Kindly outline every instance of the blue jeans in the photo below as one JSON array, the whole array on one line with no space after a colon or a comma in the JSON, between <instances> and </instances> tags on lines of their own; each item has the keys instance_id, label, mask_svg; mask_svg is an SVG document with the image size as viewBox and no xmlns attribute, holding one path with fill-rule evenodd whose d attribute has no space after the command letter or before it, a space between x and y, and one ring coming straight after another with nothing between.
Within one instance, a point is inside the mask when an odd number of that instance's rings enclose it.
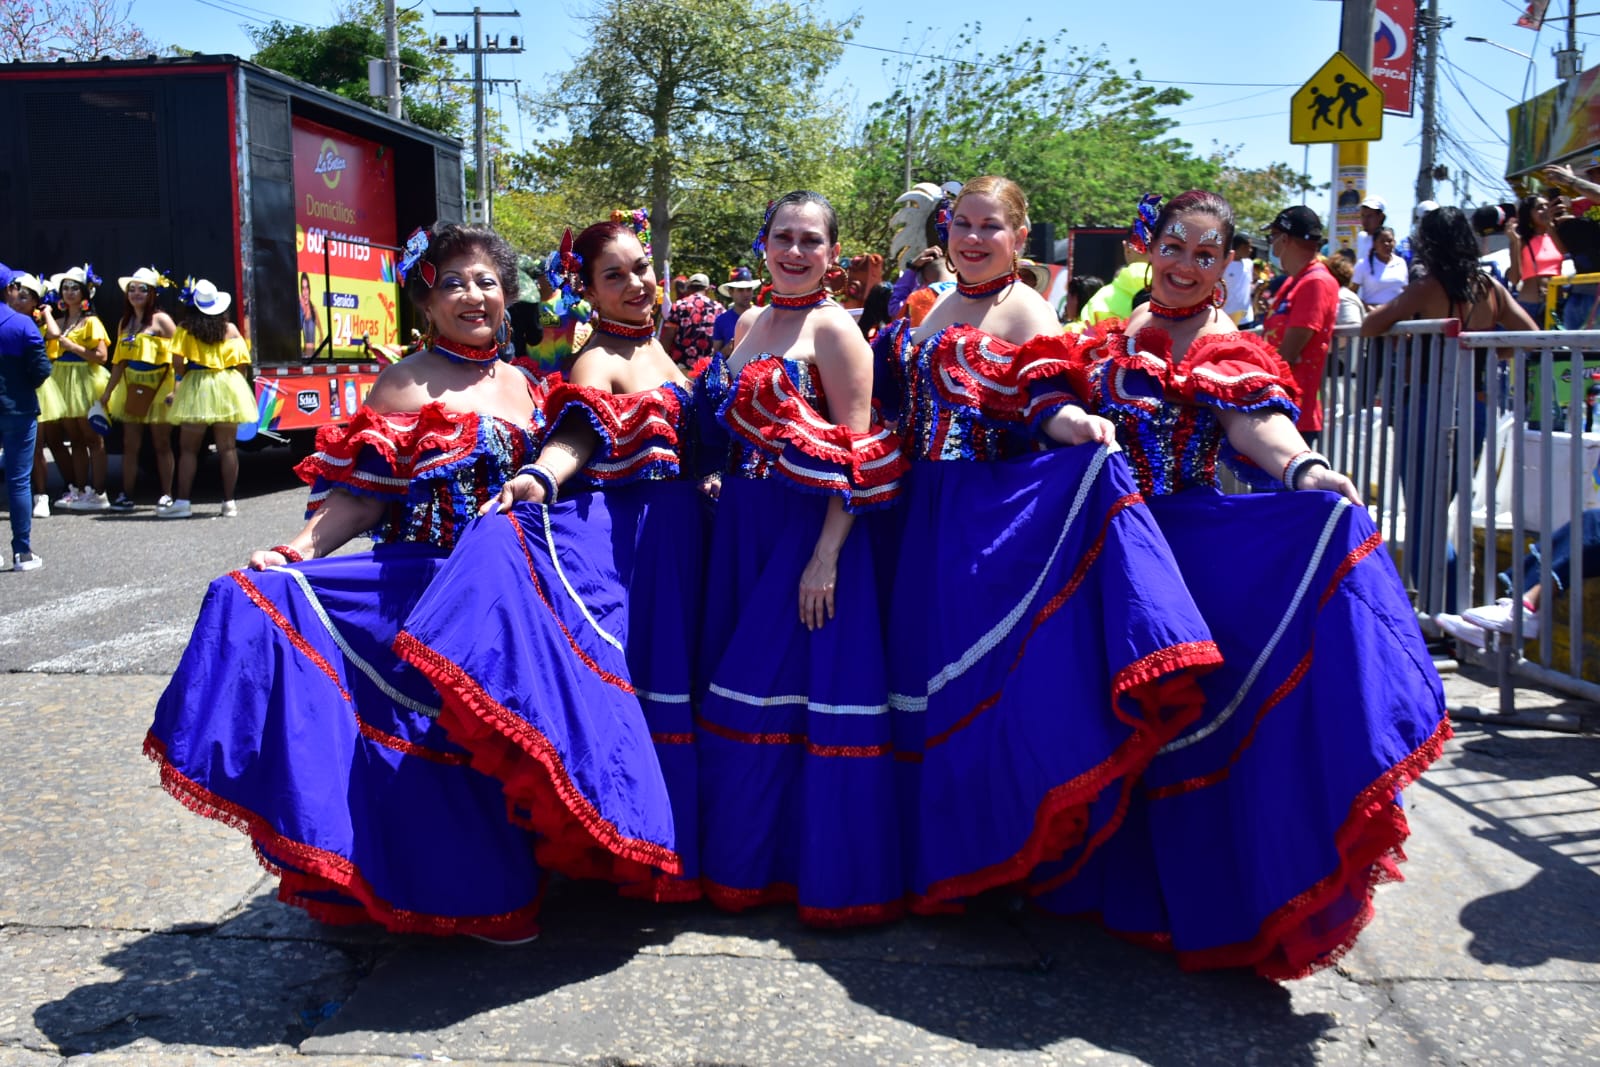
<instances>
[{"instance_id":1,"label":"blue jeans","mask_svg":"<svg viewBox=\"0 0 1600 1067\"><path fill-rule=\"evenodd\" d=\"M1588 509L1583 512L1579 524L1579 547L1585 579L1600 577L1600 509ZM1552 535L1552 552L1550 560L1552 580L1558 590L1564 589L1569 578L1573 552L1573 524L1569 523L1558 528ZM1542 568L1538 544L1536 540L1523 559L1524 591L1541 583ZM1503 590L1508 596L1512 588L1511 573L1507 571L1498 576Z\"/></svg>"},{"instance_id":2,"label":"blue jeans","mask_svg":"<svg viewBox=\"0 0 1600 1067\"><path fill-rule=\"evenodd\" d=\"M31 475L33 467L37 428L37 416L31 415L0 415L0 446L4 451L4 466L10 522L12 533L11 544L13 555L31 552L30 542L32 515Z\"/></svg>"}]
</instances>

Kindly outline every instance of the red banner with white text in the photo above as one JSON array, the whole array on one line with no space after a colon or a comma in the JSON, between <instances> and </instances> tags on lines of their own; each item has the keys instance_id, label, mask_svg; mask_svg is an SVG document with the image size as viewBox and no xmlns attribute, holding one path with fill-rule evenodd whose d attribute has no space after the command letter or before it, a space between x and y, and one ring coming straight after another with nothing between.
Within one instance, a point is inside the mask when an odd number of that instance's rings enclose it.
<instances>
[{"instance_id":1,"label":"red banner with white text","mask_svg":"<svg viewBox=\"0 0 1600 1067\"><path fill-rule=\"evenodd\" d=\"M1383 92L1384 112L1408 116L1413 114L1414 80L1416 41L1416 0L1377 0L1375 16L1374 47L1371 77Z\"/></svg>"},{"instance_id":2,"label":"red banner with white text","mask_svg":"<svg viewBox=\"0 0 1600 1067\"><path fill-rule=\"evenodd\" d=\"M369 359L363 340L376 344L394 344L398 335L397 296L393 253L372 245L396 245L394 153L386 146L297 117L292 119L297 261L303 355L325 358Z\"/></svg>"}]
</instances>

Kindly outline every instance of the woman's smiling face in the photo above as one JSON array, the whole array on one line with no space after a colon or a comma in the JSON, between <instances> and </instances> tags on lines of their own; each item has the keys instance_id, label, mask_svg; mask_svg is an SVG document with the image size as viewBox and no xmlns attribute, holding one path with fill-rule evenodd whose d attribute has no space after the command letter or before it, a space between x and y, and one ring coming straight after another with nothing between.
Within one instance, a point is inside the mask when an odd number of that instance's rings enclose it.
<instances>
[{"instance_id":1,"label":"woman's smiling face","mask_svg":"<svg viewBox=\"0 0 1600 1067\"><path fill-rule=\"evenodd\" d=\"M1163 231L1156 235L1151 251L1150 261L1152 272L1151 297L1162 304L1180 308L1192 307L1211 296L1224 271L1228 257L1221 221L1208 211L1192 211L1168 220Z\"/></svg>"}]
</instances>

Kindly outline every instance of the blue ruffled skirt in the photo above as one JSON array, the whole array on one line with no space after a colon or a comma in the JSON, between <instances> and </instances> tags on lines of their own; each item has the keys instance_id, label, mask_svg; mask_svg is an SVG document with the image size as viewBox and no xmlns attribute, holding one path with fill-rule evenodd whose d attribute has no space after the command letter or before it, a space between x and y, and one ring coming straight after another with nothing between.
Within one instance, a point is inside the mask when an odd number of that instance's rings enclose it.
<instances>
[{"instance_id":1,"label":"blue ruffled skirt","mask_svg":"<svg viewBox=\"0 0 1600 1067\"><path fill-rule=\"evenodd\" d=\"M1450 732L1442 689L1401 582L1368 514L1330 494L1311 492L1225 497L1202 489L1151 500L1150 506L1226 661L1202 680L1207 702L1202 717L1162 749L1130 796L1126 823L1083 871L1062 885L1064 870L1037 871L1034 888L1041 906L1059 913L1094 913L1110 930L1175 952L1186 968L1248 966L1271 978L1295 978L1330 964L1351 945L1370 917L1374 885L1397 878L1407 826L1399 793L1435 759Z\"/></svg>"},{"instance_id":2,"label":"blue ruffled skirt","mask_svg":"<svg viewBox=\"0 0 1600 1067\"><path fill-rule=\"evenodd\" d=\"M378 922L394 932L522 937L533 933L542 883L530 833L508 822L500 784L470 767L467 753L447 738L435 719L439 699L424 677L396 658L390 647L401 622L444 563L444 553L427 545L402 544L260 572L238 570L211 583L189 645L157 708L144 750L160 764L163 786L190 809L248 832L261 863L281 875L279 897L330 923Z\"/></svg>"},{"instance_id":3,"label":"blue ruffled skirt","mask_svg":"<svg viewBox=\"0 0 1600 1067\"><path fill-rule=\"evenodd\" d=\"M471 755L472 765L500 782L511 821L535 831L539 864L572 877L634 883L681 872L669 800L623 651L628 630L625 600L613 557L613 528L604 493L589 493L548 507L527 503L477 519L465 530L450 560L410 613L395 648L433 682L441 699L440 726Z\"/></svg>"},{"instance_id":4,"label":"blue ruffled skirt","mask_svg":"<svg viewBox=\"0 0 1600 1067\"><path fill-rule=\"evenodd\" d=\"M624 893L680 902L699 898L699 781L693 698L709 534L709 502L693 482L661 479L604 490L612 521L614 556L627 603L626 661L670 799L676 848L684 866L679 876L660 875L647 885L625 887Z\"/></svg>"},{"instance_id":5,"label":"blue ruffled skirt","mask_svg":"<svg viewBox=\"0 0 1600 1067\"><path fill-rule=\"evenodd\" d=\"M1159 747L1200 714L1203 698L1196 678L1221 658L1122 456L1091 444L996 462L922 461L912 471L893 601L891 663L896 748L901 752L907 871L916 908L934 911L987 888L1019 882L1044 861L1084 856L1116 828L1115 804L1091 827L1091 803L1136 776Z\"/></svg>"},{"instance_id":6,"label":"blue ruffled skirt","mask_svg":"<svg viewBox=\"0 0 1600 1067\"><path fill-rule=\"evenodd\" d=\"M858 515L839 555L834 618L813 633L799 622L799 582L821 529L830 498L802 491L778 478L761 480L725 477L713 529L701 651L706 687L696 728L699 751L702 883L710 900L732 910L780 900L797 902L800 919L817 925L844 926L892 919L904 911L893 749L872 526L880 516Z\"/></svg>"}]
</instances>

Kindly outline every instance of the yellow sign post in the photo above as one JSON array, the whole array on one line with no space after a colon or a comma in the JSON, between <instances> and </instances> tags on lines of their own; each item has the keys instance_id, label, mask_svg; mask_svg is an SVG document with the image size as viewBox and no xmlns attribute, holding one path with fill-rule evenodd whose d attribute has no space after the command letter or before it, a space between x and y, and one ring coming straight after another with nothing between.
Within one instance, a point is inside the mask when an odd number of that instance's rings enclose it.
<instances>
[{"instance_id":1,"label":"yellow sign post","mask_svg":"<svg viewBox=\"0 0 1600 1067\"><path fill-rule=\"evenodd\" d=\"M1381 139L1383 120L1383 94L1377 85L1345 53L1337 52L1292 96L1290 140L1296 144L1372 141Z\"/></svg>"}]
</instances>

